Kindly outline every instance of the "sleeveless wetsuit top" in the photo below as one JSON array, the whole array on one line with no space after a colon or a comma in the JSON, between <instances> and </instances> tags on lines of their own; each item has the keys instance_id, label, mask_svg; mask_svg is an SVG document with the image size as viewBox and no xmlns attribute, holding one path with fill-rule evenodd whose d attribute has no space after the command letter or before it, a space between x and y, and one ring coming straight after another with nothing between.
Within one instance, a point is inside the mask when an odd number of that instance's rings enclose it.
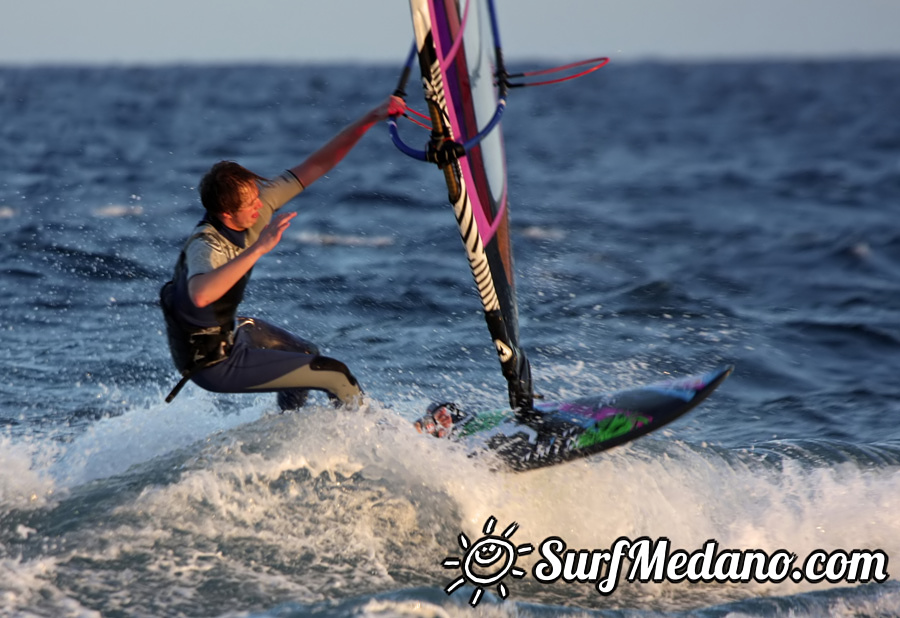
<instances>
[{"instance_id":1,"label":"sleeveless wetsuit top","mask_svg":"<svg viewBox=\"0 0 900 618\"><path fill-rule=\"evenodd\" d=\"M252 269L223 296L206 307L197 307L191 300L188 291L188 282L191 277L213 271L237 257L258 238L263 228L268 224L276 210L303 190L303 186L292 173L286 172L274 180L260 183L260 199L263 205L253 226L243 231L233 231L212 215L205 216L192 231L179 256L172 279L161 289L161 303L166 320L170 349L177 369L185 375L225 359L232 343L237 309L251 275Z\"/></svg>"}]
</instances>

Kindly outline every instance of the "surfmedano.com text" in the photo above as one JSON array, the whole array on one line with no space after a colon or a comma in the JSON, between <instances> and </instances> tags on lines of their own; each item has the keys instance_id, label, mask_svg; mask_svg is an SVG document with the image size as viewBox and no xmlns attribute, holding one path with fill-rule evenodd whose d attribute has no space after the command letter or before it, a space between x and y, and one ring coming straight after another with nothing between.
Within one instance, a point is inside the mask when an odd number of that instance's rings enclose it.
<instances>
[{"instance_id":1,"label":"surfmedano.com text","mask_svg":"<svg viewBox=\"0 0 900 618\"><path fill-rule=\"evenodd\" d=\"M829 583L880 583L889 579L887 554L881 550L814 550L798 566L796 554L786 550L777 550L770 554L762 550L720 550L717 540L708 540L701 548L691 552L680 549L672 550L669 539L662 537L654 540L644 536L633 541L621 536L606 550L570 550L560 537L548 537L538 547L541 558L532 569L533 576L541 582L593 583L600 594L605 596L614 593L623 574L628 582L655 583L670 582L713 583L779 583L789 579L794 582ZM626 558L631 562L626 574L624 564Z\"/></svg>"}]
</instances>

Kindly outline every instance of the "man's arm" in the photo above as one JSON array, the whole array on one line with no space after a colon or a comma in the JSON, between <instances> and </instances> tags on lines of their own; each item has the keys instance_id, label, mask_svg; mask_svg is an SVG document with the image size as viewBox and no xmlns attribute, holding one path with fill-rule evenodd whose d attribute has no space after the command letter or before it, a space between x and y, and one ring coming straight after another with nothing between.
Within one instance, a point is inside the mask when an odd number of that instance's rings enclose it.
<instances>
[{"instance_id":1,"label":"man's arm","mask_svg":"<svg viewBox=\"0 0 900 618\"><path fill-rule=\"evenodd\" d=\"M384 102L371 110L346 127L327 143L316 151L300 164L290 169L305 188L328 172L342 160L352 149L367 131L378 122L385 120L390 116L400 114L405 110L405 103L399 97L391 96Z\"/></svg>"},{"instance_id":2,"label":"man's arm","mask_svg":"<svg viewBox=\"0 0 900 618\"><path fill-rule=\"evenodd\" d=\"M277 215L261 232L259 238L236 258L212 271L191 277L188 283L188 289L191 300L197 307L204 307L218 300L246 274L264 254L272 250L280 241L283 233L297 212ZM373 125L405 110L405 104L401 98L391 96L384 102L371 110L349 125L302 163L290 170L306 188L329 171L342 160Z\"/></svg>"},{"instance_id":3,"label":"man's arm","mask_svg":"<svg viewBox=\"0 0 900 618\"><path fill-rule=\"evenodd\" d=\"M193 276L188 282L188 290L191 301L197 307L205 307L219 299L226 293L256 264L260 257L273 249L280 241L284 232L298 213L294 212L278 215L265 227L256 241L236 258L209 272Z\"/></svg>"}]
</instances>

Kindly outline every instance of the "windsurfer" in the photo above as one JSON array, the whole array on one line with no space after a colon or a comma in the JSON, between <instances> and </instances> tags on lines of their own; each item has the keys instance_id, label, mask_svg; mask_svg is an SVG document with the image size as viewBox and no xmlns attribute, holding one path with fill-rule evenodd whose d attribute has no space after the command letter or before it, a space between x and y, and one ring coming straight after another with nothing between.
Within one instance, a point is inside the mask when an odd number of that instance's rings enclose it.
<instances>
[{"instance_id":1,"label":"windsurfer","mask_svg":"<svg viewBox=\"0 0 900 618\"><path fill-rule=\"evenodd\" d=\"M278 391L278 403L283 411L303 405L308 390L320 390L344 404L358 405L363 395L357 380L343 362L320 355L316 345L259 319L237 317L237 310L255 263L278 245L296 213L274 213L340 162L373 125L405 110L405 105L399 97L390 97L346 127L301 163L270 181L231 161L218 162L205 174L200 185L200 198L207 213L191 233L179 255L172 280L163 286L160 295L172 357L183 378L166 400L170 401L189 379L208 391L231 393Z\"/></svg>"}]
</instances>

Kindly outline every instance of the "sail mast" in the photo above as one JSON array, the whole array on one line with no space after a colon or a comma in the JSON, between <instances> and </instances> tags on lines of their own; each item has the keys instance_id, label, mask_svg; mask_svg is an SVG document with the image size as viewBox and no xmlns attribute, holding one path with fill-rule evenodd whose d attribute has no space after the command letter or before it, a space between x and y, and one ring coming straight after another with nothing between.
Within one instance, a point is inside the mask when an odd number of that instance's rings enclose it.
<instances>
[{"instance_id":1,"label":"sail mast","mask_svg":"<svg viewBox=\"0 0 900 618\"><path fill-rule=\"evenodd\" d=\"M489 0L468 0L462 14L457 0L409 0L416 37L416 45L425 97L432 123L432 138L424 158L437 164L443 171L466 253L484 309L486 322L508 384L510 403L514 408L532 408L533 396L530 369L526 354L520 347L513 258L508 221L506 162L499 119L505 105L505 97L499 96L498 83L504 83L501 51L494 12Z\"/></svg>"}]
</instances>

